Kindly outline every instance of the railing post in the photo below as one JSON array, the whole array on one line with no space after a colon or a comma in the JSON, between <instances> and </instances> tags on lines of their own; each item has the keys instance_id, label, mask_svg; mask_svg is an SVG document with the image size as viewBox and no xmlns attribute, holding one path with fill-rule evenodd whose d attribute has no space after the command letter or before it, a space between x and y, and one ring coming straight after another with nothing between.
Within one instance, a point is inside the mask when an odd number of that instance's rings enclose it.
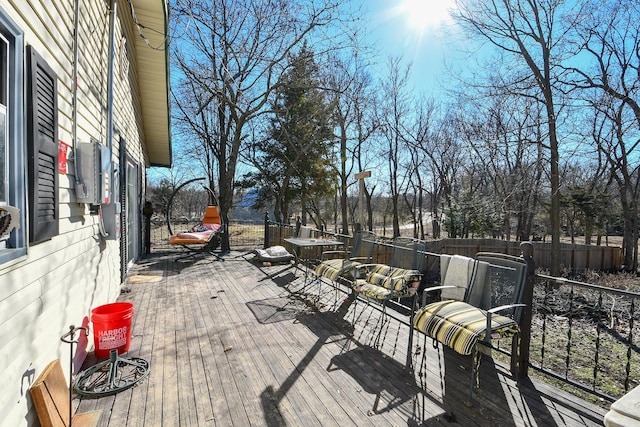
<instances>
[{"instance_id":1,"label":"railing post","mask_svg":"<svg viewBox=\"0 0 640 427\"><path fill-rule=\"evenodd\" d=\"M530 350L531 329L532 317L533 293L535 278L535 263L533 257L533 246L531 242L523 242L520 244L521 254L527 265L527 276L523 293L522 302L526 305L523 310L520 321L521 334L520 338L518 362L518 378L526 378L528 373ZM516 367L511 366L513 373Z\"/></svg>"},{"instance_id":2,"label":"railing post","mask_svg":"<svg viewBox=\"0 0 640 427\"><path fill-rule=\"evenodd\" d=\"M267 249L270 245L269 228L269 219L268 212L265 212L264 223L264 240L263 249Z\"/></svg>"}]
</instances>

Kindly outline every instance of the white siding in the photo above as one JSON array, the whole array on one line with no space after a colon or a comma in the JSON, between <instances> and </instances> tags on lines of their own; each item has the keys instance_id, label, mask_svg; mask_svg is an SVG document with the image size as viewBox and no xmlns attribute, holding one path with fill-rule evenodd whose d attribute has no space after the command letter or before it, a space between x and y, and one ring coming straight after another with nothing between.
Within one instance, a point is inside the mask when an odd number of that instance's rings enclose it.
<instances>
[{"instance_id":1,"label":"white siding","mask_svg":"<svg viewBox=\"0 0 640 427\"><path fill-rule=\"evenodd\" d=\"M75 202L73 161L68 161L68 174L59 174L60 219L58 235L51 240L28 248L28 256L20 261L0 266L0 365L3 371L3 390L0 394L0 411L3 426L38 425L28 392L29 387L47 364L53 359L60 358L68 380L69 346L58 339L68 331L69 325L88 326L91 308L114 301L120 293L120 247L118 241L104 241L99 238L97 216L89 214L88 206ZM24 30L26 43L33 45L58 75L58 138L69 145L73 145L72 101L73 97L73 0L10 0L0 3L0 7ZM78 80L78 141L88 141L93 138L105 143L107 131L107 89L109 14L107 0L81 0L79 73ZM137 74L132 56L135 45L131 39L127 43L130 66L127 75L121 76L119 62L115 63L114 142L115 158L117 158L118 136L125 137L130 158L145 168L145 157L141 108L136 79ZM128 3L120 1L116 29L116 62L119 58L122 36L134 37ZM90 334L87 347L78 349L75 363L80 364L94 343Z\"/></svg>"}]
</instances>

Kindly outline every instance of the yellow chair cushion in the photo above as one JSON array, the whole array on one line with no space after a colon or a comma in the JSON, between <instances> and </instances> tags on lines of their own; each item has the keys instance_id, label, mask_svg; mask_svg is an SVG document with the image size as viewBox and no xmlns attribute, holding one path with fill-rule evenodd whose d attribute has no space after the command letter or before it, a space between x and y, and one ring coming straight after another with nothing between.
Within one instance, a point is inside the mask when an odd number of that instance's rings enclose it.
<instances>
[{"instance_id":1,"label":"yellow chair cushion","mask_svg":"<svg viewBox=\"0 0 640 427\"><path fill-rule=\"evenodd\" d=\"M421 278L421 274L419 271L406 269L384 265L378 265L367 274L365 279L357 279L353 285L354 289L368 297L381 300L411 296L415 294Z\"/></svg>"},{"instance_id":2,"label":"yellow chair cushion","mask_svg":"<svg viewBox=\"0 0 640 427\"><path fill-rule=\"evenodd\" d=\"M416 313L414 320L414 327L460 354L469 356L477 342L484 339L487 323L487 312L464 302L448 300L430 304L423 307ZM492 338L496 339L506 337L511 337L519 332L519 325L512 319L503 315L493 314L491 318Z\"/></svg>"},{"instance_id":3,"label":"yellow chair cushion","mask_svg":"<svg viewBox=\"0 0 640 427\"><path fill-rule=\"evenodd\" d=\"M353 273L353 269L360 264L359 262L347 259L342 259L338 258L336 259L331 259L323 261L316 267L315 273L330 280L335 281L339 278L346 278L350 280L354 280Z\"/></svg>"}]
</instances>

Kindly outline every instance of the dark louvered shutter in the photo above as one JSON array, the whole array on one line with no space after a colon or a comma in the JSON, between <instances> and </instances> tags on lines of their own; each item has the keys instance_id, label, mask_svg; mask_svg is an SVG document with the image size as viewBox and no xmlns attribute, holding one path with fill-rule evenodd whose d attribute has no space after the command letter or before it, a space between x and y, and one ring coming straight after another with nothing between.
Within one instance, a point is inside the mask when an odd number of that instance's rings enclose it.
<instances>
[{"instance_id":1,"label":"dark louvered shutter","mask_svg":"<svg viewBox=\"0 0 640 427\"><path fill-rule=\"evenodd\" d=\"M58 161L57 114L57 76L44 60L30 45L28 49L29 71L27 102L28 163L29 197L29 241L34 244L49 239L58 234L59 209L58 204L58 180L57 165Z\"/></svg>"}]
</instances>

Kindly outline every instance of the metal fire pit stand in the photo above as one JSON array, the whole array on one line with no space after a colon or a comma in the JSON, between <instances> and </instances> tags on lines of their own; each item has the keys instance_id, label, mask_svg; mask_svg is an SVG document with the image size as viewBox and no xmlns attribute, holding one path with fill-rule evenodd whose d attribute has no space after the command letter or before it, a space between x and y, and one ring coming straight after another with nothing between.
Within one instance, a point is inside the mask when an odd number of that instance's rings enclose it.
<instances>
[{"instance_id":1,"label":"metal fire pit stand","mask_svg":"<svg viewBox=\"0 0 640 427\"><path fill-rule=\"evenodd\" d=\"M102 397L116 394L132 387L148 376L150 371L148 362L141 358L134 357L130 358L120 357L117 350L111 350L109 359L99 363L88 369L78 376L75 385L76 392L82 395L92 397Z\"/></svg>"},{"instance_id":2,"label":"metal fire pit stand","mask_svg":"<svg viewBox=\"0 0 640 427\"><path fill-rule=\"evenodd\" d=\"M73 395L73 361L74 359L73 344L78 344L78 341L74 337L77 331L83 330L87 337L89 333L87 327L76 327L73 325L69 325L69 331L60 338L62 342L70 344L69 372L69 419L69 427L72 427L73 409L73 405L72 401Z\"/></svg>"}]
</instances>

